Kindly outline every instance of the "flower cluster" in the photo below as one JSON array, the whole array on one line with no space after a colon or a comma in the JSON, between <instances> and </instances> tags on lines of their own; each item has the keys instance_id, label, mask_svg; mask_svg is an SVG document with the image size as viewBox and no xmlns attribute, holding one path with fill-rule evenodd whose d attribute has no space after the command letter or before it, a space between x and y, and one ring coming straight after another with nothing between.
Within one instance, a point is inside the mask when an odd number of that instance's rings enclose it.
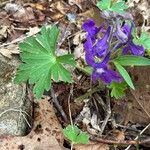
<instances>
[{"instance_id":1,"label":"flower cluster","mask_svg":"<svg viewBox=\"0 0 150 150\"><path fill-rule=\"evenodd\" d=\"M85 44L84 42L85 55L85 59L87 64L93 68L92 76L92 80L95 81L99 79L103 80L105 84L111 84L113 81L118 82L122 82L123 79L122 76L112 69L111 68L109 64L111 56L114 52L121 48L122 50L122 55L125 55L129 53L133 55L138 55L136 56L144 55L144 47L139 45L134 44L133 40L132 31L134 25L131 21L130 26L129 24L125 22L125 23L121 25L121 21L118 19L116 19L115 23L111 25L107 25L106 29L104 25L104 24L99 27L96 26L94 21L93 20L89 20L85 22L82 26L83 30L87 32L86 39ZM112 44L115 43L115 45Z\"/></svg>"}]
</instances>

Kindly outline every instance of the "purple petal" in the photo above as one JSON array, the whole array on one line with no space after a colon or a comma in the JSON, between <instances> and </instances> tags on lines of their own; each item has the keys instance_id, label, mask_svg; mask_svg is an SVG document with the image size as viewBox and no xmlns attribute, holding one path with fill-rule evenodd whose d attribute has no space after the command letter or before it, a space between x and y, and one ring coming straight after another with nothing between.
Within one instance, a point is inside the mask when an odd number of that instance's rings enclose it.
<instances>
[{"instance_id":1,"label":"purple petal","mask_svg":"<svg viewBox=\"0 0 150 150\"><path fill-rule=\"evenodd\" d=\"M123 31L120 24L119 20L117 18L116 25L117 23L116 29L116 33L115 31L116 36L118 39L119 40L123 43L127 42L128 40L128 34L127 34L124 32Z\"/></svg>"},{"instance_id":2,"label":"purple petal","mask_svg":"<svg viewBox=\"0 0 150 150\"><path fill-rule=\"evenodd\" d=\"M91 38L90 39L89 36L84 44L84 48L86 51L87 52L91 52L92 50L93 45L92 42Z\"/></svg>"},{"instance_id":3,"label":"purple petal","mask_svg":"<svg viewBox=\"0 0 150 150\"><path fill-rule=\"evenodd\" d=\"M124 33L128 36L128 40L132 40L132 31L134 27L135 26L133 22L131 22L131 26L128 25L130 24L125 23L123 27L122 28Z\"/></svg>"},{"instance_id":4,"label":"purple petal","mask_svg":"<svg viewBox=\"0 0 150 150\"><path fill-rule=\"evenodd\" d=\"M124 79L116 72L113 70L109 69L108 68L107 73L111 79L112 80L111 83L113 81L120 82Z\"/></svg>"},{"instance_id":5,"label":"purple petal","mask_svg":"<svg viewBox=\"0 0 150 150\"><path fill-rule=\"evenodd\" d=\"M124 55L126 55L130 49L130 47L128 46L126 47L124 47L122 53Z\"/></svg>"},{"instance_id":6,"label":"purple petal","mask_svg":"<svg viewBox=\"0 0 150 150\"><path fill-rule=\"evenodd\" d=\"M99 32L99 28L95 26L95 22L93 20L89 20L85 22L82 26L83 29L87 32L88 32L88 36L93 37Z\"/></svg>"},{"instance_id":7,"label":"purple petal","mask_svg":"<svg viewBox=\"0 0 150 150\"><path fill-rule=\"evenodd\" d=\"M95 63L94 68L104 68L107 64L109 61L110 56L110 52L109 52L100 63Z\"/></svg>"},{"instance_id":8,"label":"purple petal","mask_svg":"<svg viewBox=\"0 0 150 150\"><path fill-rule=\"evenodd\" d=\"M129 45L131 51L133 55L142 56L143 56L145 51L143 46L135 45L132 41Z\"/></svg>"},{"instance_id":9,"label":"purple petal","mask_svg":"<svg viewBox=\"0 0 150 150\"><path fill-rule=\"evenodd\" d=\"M110 35L111 27L108 27L108 28L105 34L102 39L99 40L94 47L94 49L96 52L98 56L98 57L102 57L105 56L108 49L109 48L108 39Z\"/></svg>"},{"instance_id":10,"label":"purple petal","mask_svg":"<svg viewBox=\"0 0 150 150\"><path fill-rule=\"evenodd\" d=\"M123 79L118 73L113 70L107 68L107 65L106 67L100 68L98 68L94 69L92 76L92 80L95 81L99 79L101 79L104 83L109 84L111 84L112 81L121 82Z\"/></svg>"}]
</instances>

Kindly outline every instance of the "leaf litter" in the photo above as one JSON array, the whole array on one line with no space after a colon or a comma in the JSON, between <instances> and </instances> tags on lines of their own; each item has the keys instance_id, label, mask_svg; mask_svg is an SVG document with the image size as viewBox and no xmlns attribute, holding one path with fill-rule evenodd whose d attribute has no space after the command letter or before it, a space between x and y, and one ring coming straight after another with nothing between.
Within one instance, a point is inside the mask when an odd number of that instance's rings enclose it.
<instances>
[{"instance_id":1,"label":"leaf litter","mask_svg":"<svg viewBox=\"0 0 150 150\"><path fill-rule=\"evenodd\" d=\"M68 46L67 36L65 37L63 42L61 42L60 46L59 53L67 47L71 49L74 53L77 59L79 59L80 65L83 65L82 59L84 56L83 47L84 33L80 30L82 22L87 18L91 17L95 19L97 24L101 24L103 20L99 19L99 12L97 11L95 6L96 2L94 1L83 1L71 0L69 1L43 1L43 3L34 3L31 1L26 4L26 2L20 3L7 3L4 8L8 15L8 16L3 18L6 25L1 27L0 33L0 41L2 45L9 43L8 45L0 47L0 53L6 57L13 59L12 55L20 54L19 53L16 43L22 41L26 36L30 36L34 35L39 32L40 26L44 24L50 24L54 22L58 23L59 25L62 24L61 31L65 28L62 27L73 25L73 29L69 31L71 35L75 35L69 39L70 46ZM129 127L133 126L138 130L139 127L145 127L149 122L149 118L146 112L149 114L149 104L147 99L149 99L149 80L146 80L146 87L138 89L136 93L128 93L127 97L122 100L116 101L118 102L112 100L112 107L113 115L108 122L104 134L105 137L114 137L118 140L124 140L124 137L130 138L131 131ZM100 127L107 113L104 109L107 107L106 100L106 91L99 91L85 96L84 101L78 102L76 107L79 109L75 109L74 99L79 97L89 92L88 90L90 82L90 80L88 77L78 70L75 70L74 78L76 79L74 92L76 91L75 97L72 98L72 108L73 116L80 128L86 130L93 135L97 136L100 131ZM42 145L49 146L54 146L53 149L61 149L63 142L64 138L62 134L62 130L59 122L55 123L51 121L46 125L44 124L45 120L42 123L42 129L46 126L55 126L57 123L60 129L58 135L62 138L49 137L54 133L49 133L44 130L45 135L42 138L43 144L39 145L37 144L41 139L41 138L37 136L42 130L34 126L32 131L27 137L21 137L23 142L20 144L20 137L10 138L11 143L10 147L17 141L18 145L14 145L21 147L32 145L32 141L36 141L37 149ZM145 31L149 30L149 26L150 20L148 14L149 14L148 1L129 0L128 2L131 7L131 11L135 17L137 21L137 26L142 26ZM74 148L77 150L82 150L86 149L95 150L105 150L109 149L108 144L94 143L89 143L89 145L78 145ZM23 38L14 39L10 39L10 34L14 32L10 29L10 24L7 25L8 19L10 21L12 26L16 28L28 28L28 31L21 31ZM56 90L59 86L59 91L55 90L58 95L59 103L63 106L62 102L67 100L63 92L68 88L67 85L60 85L56 84ZM52 107L54 106L47 101L44 100L39 103L43 103L43 107L49 106ZM62 120L60 114L56 117L54 114L53 118L59 118L62 126L66 126ZM143 87L143 78L138 76L138 84ZM115 128L121 124L123 126L116 129L120 129L116 132L118 133L112 131L112 127ZM34 135L34 139L29 142L31 143L26 145L29 140L29 135ZM117 114L121 115L122 120L117 120ZM73 18L70 19L69 13L76 15L71 17ZM42 115L40 119L44 119L47 115L46 112L44 117ZM49 107L47 107L48 114L50 114L54 111L48 111ZM114 120L116 123L110 127L110 125ZM67 104L64 104L64 110L67 108ZM134 137L137 135L135 131L132 136ZM138 19L139 12L142 17ZM14 37L19 37L16 32ZM130 105L127 106L127 102L128 100ZM7 140L5 138L3 145ZM148 22L144 24L145 20ZM116 109L120 106L119 110ZM54 141L51 142L50 138ZM0 10L0 14L3 12ZM65 30L69 30L66 27ZM146 79L148 75L146 76L144 75ZM137 98L138 100L140 103L137 102ZM137 80L135 76L135 81ZM143 72L146 72L144 69ZM67 110L66 112L68 117ZM51 120L51 117L48 119ZM37 130L37 133L34 132ZM88 85L86 89L86 85ZM79 88L77 91L77 87ZM80 118L78 121L78 117ZM107 133L111 132L111 134Z\"/></svg>"}]
</instances>

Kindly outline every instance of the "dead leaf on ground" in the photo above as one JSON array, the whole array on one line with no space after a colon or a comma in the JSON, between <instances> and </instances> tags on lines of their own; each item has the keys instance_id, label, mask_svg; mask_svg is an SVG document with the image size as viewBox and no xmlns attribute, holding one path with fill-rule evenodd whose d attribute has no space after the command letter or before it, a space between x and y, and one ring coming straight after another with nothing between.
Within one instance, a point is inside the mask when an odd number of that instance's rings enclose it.
<instances>
[{"instance_id":1,"label":"dead leaf on ground","mask_svg":"<svg viewBox=\"0 0 150 150\"><path fill-rule=\"evenodd\" d=\"M23 22L27 22L35 19L34 12L33 14L33 9L31 7L27 7L25 8L20 5L13 3L8 3L5 7L5 9L8 13L14 17L15 21L25 23Z\"/></svg>"},{"instance_id":2,"label":"dead leaf on ground","mask_svg":"<svg viewBox=\"0 0 150 150\"><path fill-rule=\"evenodd\" d=\"M80 32L74 36L73 40L73 44L76 45L77 45L74 50L74 54L75 58L80 58L80 57L84 59L84 50L83 43L82 42L84 38L85 40L85 33Z\"/></svg>"},{"instance_id":3,"label":"dead leaf on ground","mask_svg":"<svg viewBox=\"0 0 150 150\"><path fill-rule=\"evenodd\" d=\"M150 68L148 67L134 67L130 69L130 71L134 79L135 91L128 91L127 95L125 98L125 100L122 100L115 102L114 110L116 114L116 115L120 115L122 119L122 123L126 124L129 122L134 123L138 123L142 125L146 125L149 124L150 120L150 99L149 101L150 93L150 75L149 77L150 72Z\"/></svg>"},{"instance_id":4,"label":"dead leaf on ground","mask_svg":"<svg viewBox=\"0 0 150 150\"><path fill-rule=\"evenodd\" d=\"M2 26L4 25L0 26L0 41L7 37L7 31L9 27L10 26Z\"/></svg>"},{"instance_id":5,"label":"dead leaf on ground","mask_svg":"<svg viewBox=\"0 0 150 150\"><path fill-rule=\"evenodd\" d=\"M0 49L0 53L4 56L11 59L13 54L19 54L19 50L17 45L13 44L10 44L12 45L8 45L7 47L1 47Z\"/></svg>"},{"instance_id":6,"label":"dead leaf on ground","mask_svg":"<svg viewBox=\"0 0 150 150\"><path fill-rule=\"evenodd\" d=\"M40 33L40 28L36 27L32 27L34 28L30 27L29 30L30 31L26 33L28 37L29 36L32 36L38 33L39 31Z\"/></svg>"},{"instance_id":7,"label":"dead leaf on ground","mask_svg":"<svg viewBox=\"0 0 150 150\"><path fill-rule=\"evenodd\" d=\"M102 24L104 22L105 22L103 18L101 17L100 10L96 7L92 8L94 7L91 8L84 12L79 14L79 16L81 16L87 19L91 18L92 19L96 22L96 26L97 24L98 26Z\"/></svg>"},{"instance_id":8,"label":"dead leaf on ground","mask_svg":"<svg viewBox=\"0 0 150 150\"><path fill-rule=\"evenodd\" d=\"M24 150L62 150L63 142L64 138L62 133L62 129L60 125L54 112L53 106L49 104L48 99L47 97L36 104L34 116L35 116L34 121L34 126L32 130L27 136L23 137L6 137L0 138L0 146L1 144L0 150L15 150L20 149L22 148Z\"/></svg>"},{"instance_id":9,"label":"dead leaf on ground","mask_svg":"<svg viewBox=\"0 0 150 150\"><path fill-rule=\"evenodd\" d=\"M109 150L109 146L106 144L101 143L97 143L91 142L90 144L80 145L74 145L75 150Z\"/></svg>"}]
</instances>

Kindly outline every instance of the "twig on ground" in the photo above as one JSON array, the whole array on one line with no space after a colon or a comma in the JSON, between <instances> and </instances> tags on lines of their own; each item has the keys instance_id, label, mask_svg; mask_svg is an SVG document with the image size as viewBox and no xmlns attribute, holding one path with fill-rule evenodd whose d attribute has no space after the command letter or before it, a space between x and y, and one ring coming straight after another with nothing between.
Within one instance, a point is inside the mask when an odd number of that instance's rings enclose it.
<instances>
[{"instance_id":1,"label":"twig on ground","mask_svg":"<svg viewBox=\"0 0 150 150\"><path fill-rule=\"evenodd\" d=\"M70 103L71 97L73 94L73 85L72 83L70 90L70 92L68 98L68 102L69 116L71 125L73 126L73 123L72 116Z\"/></svg>"},{"instance_id":2,"label":"twig on ground","mask_svg":"<svg viewBox=\"0 0 150 150\"><path fill-rule=\"evenodd\" d=\"M101 135L103 133L106 126L111 115L111 109L110 104L109 91L107 91L106 104L106 116L103 123L102 122L101 129Z\"/></svg>"},{"instance_id":3,"label":"twig on ground","mask_svg":"<svg viewBox=\"0 0 150 150\"><path fill-rule=\"evenodd\" d=\"M118 127L129 130L140 133L142 131L135 128L130 127L118 124L116 124L116 127Z\"/></svg>"},{"instance_id":4,"label":"twig on ground","mask_svg":"<svg viewBox=\"0 0 150 150\"><path fill-rule=\"evenodd\" d=\"M99 94L97 93L94 94L95 99L97 99L97 101L102 107L104 111L106 110L106 106L103 100Z\"/></svg>"},{"instance_id":5,"label":"twig on ground","mask_svg":"<svg viewBox=\"0 0 150 150\"><path fill-rule=\"evenodd\" d=\"M68 122L67 116L66 115L59 103L57 97L56 98L55 93L53 87L51 87L51 92L52 100L54 104L56 107L56 108L60 113L65 122Z\"/></svg>"},{"instance_id":6,"label":"twig on ground","mask_svg":"<svg viewBox=\"0 0 150 150\"><path fill-rule=\"evenodd\" d=\"M57 109L60 113L65 122L68 122L67 116L66 115L59 103L56 96L55 95L55 94L52 86L51 88L51 92L52 100L55 105Z\"/></svg>"},{"instance_id":7,"label":"twig on ground","mask_svg":"<svg viewBox=\"0 0 150 150\"><path fill-rule=\"evenodd\" d=\"M149 143L150 142L150 138L145 140L142 140L138 141L137 139L133 140L126 140L122 141L118 140L111 140L100 138L95 136L91 136L90 138L93 142L94 141L106 144L110 144L123 145L135 145ZM124 149L127 150L129 149Z\"/></svg>"},{"instance_id":8,"label":"twig on ground","mask_svg":"<svg viewBox=\"0 0 150 150\"><path fill-rule=\"evenodd\" d=\"M137 140L141 134L142 135L150 126L150 122L139 134L134 140ZM148 143L150 142L150 138L149 140L145 139L147 140L143 140L143 143L141 140L141 143L137 143L137 144L141 144ZM131 146L132 144L133 146L132 142L125 150L129 150L129 149Z\"/></svg>"}]
</instances>

